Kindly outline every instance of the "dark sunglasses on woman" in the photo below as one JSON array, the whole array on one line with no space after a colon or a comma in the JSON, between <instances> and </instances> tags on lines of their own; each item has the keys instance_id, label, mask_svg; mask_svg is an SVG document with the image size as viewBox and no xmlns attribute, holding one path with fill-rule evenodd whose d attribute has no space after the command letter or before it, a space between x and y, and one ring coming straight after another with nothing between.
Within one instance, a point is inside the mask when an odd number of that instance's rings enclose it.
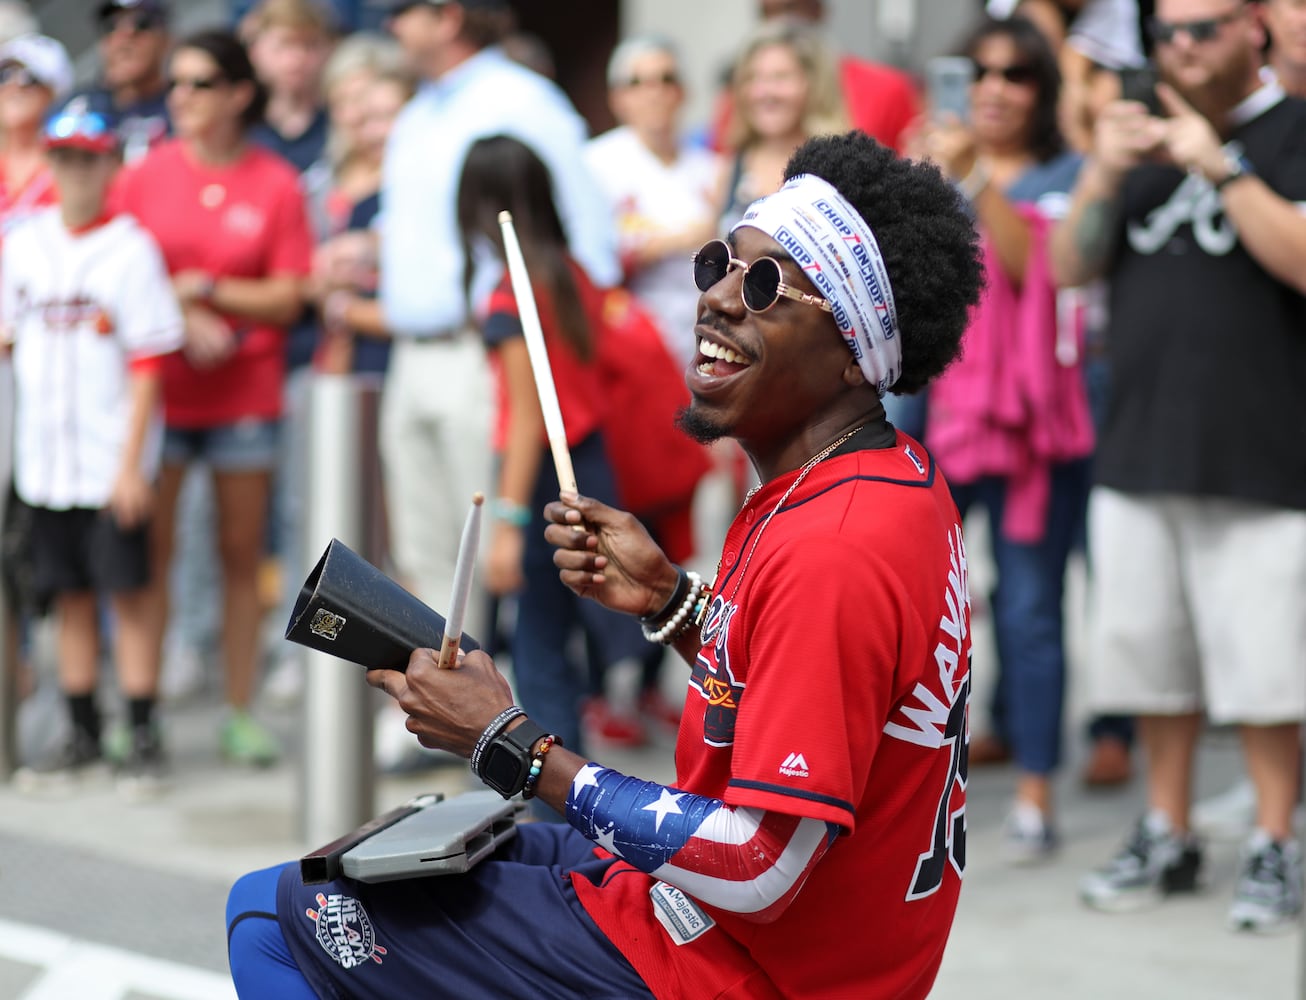
<instances>
[{"instance_id":1,"label":"dark sunglasses on woman","mask_svg":"<svg viewBox=\"0 0 1306 1000\"><path fill-rule=\"evenodd\" d=\"M1037 78L1036 70L1032 66L1021 64L1014 64L1006 66L987 66L975 61L974 68L974 82L980 82L990 75L995 74L1001 76L1004 81L1013 85L1023 86L1035 83Z\"/></svg>"},{"instance_id":2,"label":"dark sunglasses on woman","mask_svg":"<svg viewBox=\"0 0 1306 1000\"><path fill-rule=\"evenodd\" d=\"M0 86L15 85L24 88L38 86L41 82L32 72L22 65L11 63L0 67Z\"/></svg>"}]
</instances>

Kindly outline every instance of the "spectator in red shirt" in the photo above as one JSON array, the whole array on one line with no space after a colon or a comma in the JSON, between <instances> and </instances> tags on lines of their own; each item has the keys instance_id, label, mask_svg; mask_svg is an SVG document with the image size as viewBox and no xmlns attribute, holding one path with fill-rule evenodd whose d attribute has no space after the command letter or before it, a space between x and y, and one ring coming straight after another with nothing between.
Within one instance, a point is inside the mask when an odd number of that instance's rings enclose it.
<instances>
[{"instance_id":1,"label":"spectator in red shirt","mask_svg":"<svg viewBox=\"0 0 1306 1000\"><path fill-rule=\"evenodd\" d=\"M0 48L0 146L0 235L56 200L53 178L48 165L41 128L54 103L66 96L72 85L73 70L65 49L58 41L43 35L27 34L12 40Z\"/></svg>"},{"instance_id":2,"label":"spectator in red shirt","mask_svg":"<svg viewBox=\"0 0 1306 1000\"><path fill-rule=\"evenodd\" d=\"M270 474L277 457L276 423L281 414L286 329L303 307L301 284L309 268L312 243L296 173L285 161L247 141L248 128L261 117L264 97L243 45L227 32L208 31L181 41L169 65L169 108L178 138L156 147L122 179L122 207L137 217L160 245L187 323L185 349L164 362L163 382L166 434L154 537L156 626L161 640L167 609L166 572L172 549L176 501L187 465L198 461L212 468L216 498L218 546L224 581L222 640L229 712L222 729L222 752L237 763L269 764L279 755L275 740L247 714L255 682L260 611L256 577L265 539Z\"/></svg>"}]
</instances>

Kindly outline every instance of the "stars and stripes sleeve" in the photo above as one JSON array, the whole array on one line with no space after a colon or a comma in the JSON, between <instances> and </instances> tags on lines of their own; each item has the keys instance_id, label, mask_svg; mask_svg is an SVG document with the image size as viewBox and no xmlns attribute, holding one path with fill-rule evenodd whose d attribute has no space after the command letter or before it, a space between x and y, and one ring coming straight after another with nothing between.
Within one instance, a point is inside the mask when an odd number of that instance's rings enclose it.
<instances>
[{"instance_id":1,"label":"stars and stripes sleeve","mask_svg":"<svg viewBox=\"0 0 1306 1000\"><path fill-rule=\"evenodd\" d=\"M591 763L582 768L574 780L566 804L567 820L583 835L639 869L678 888L702 902L763 924L777 918L800 890L806 878L840 831L836 824L759 809L729 806L725 802L639 779Z\"/></svg>"}]
</instances>

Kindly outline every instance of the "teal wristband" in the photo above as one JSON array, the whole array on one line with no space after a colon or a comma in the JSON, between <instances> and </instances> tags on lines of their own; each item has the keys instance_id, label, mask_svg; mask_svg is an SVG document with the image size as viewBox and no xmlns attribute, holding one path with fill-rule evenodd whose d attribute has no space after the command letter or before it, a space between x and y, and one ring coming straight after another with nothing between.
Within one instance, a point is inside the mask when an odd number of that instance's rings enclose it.
<instances>
[{"instance_id":1,"label":"teal wristband","mask_svg":"<svg viewBox=\"0 0 1306 1000\"><path fill-rule=\"evenodd\" d=\"M493 518L519 528L525 528L531 523L532 517L530 509L526 506L504 498L498 498L491 503L491 514Z\"/></svg>"}]
</instances>

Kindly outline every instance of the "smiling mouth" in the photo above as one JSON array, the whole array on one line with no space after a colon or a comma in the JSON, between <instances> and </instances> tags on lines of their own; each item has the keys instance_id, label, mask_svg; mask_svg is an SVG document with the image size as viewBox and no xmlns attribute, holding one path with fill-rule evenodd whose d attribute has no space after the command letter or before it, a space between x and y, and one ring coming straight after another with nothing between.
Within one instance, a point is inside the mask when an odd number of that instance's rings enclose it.
<instances>
[{"instance_id":1,"label":"smiling mouth","mask_svg":"<svg viewBox=\"0 0 1306 1000\"><path fill-rule=\"evenodd\" d=\"M749 360L732 349L701 339L698 346L699 358L696 369L700 375L721 378L728 377L744 370L752 364Z\"/></svg>"}]
</instances>

